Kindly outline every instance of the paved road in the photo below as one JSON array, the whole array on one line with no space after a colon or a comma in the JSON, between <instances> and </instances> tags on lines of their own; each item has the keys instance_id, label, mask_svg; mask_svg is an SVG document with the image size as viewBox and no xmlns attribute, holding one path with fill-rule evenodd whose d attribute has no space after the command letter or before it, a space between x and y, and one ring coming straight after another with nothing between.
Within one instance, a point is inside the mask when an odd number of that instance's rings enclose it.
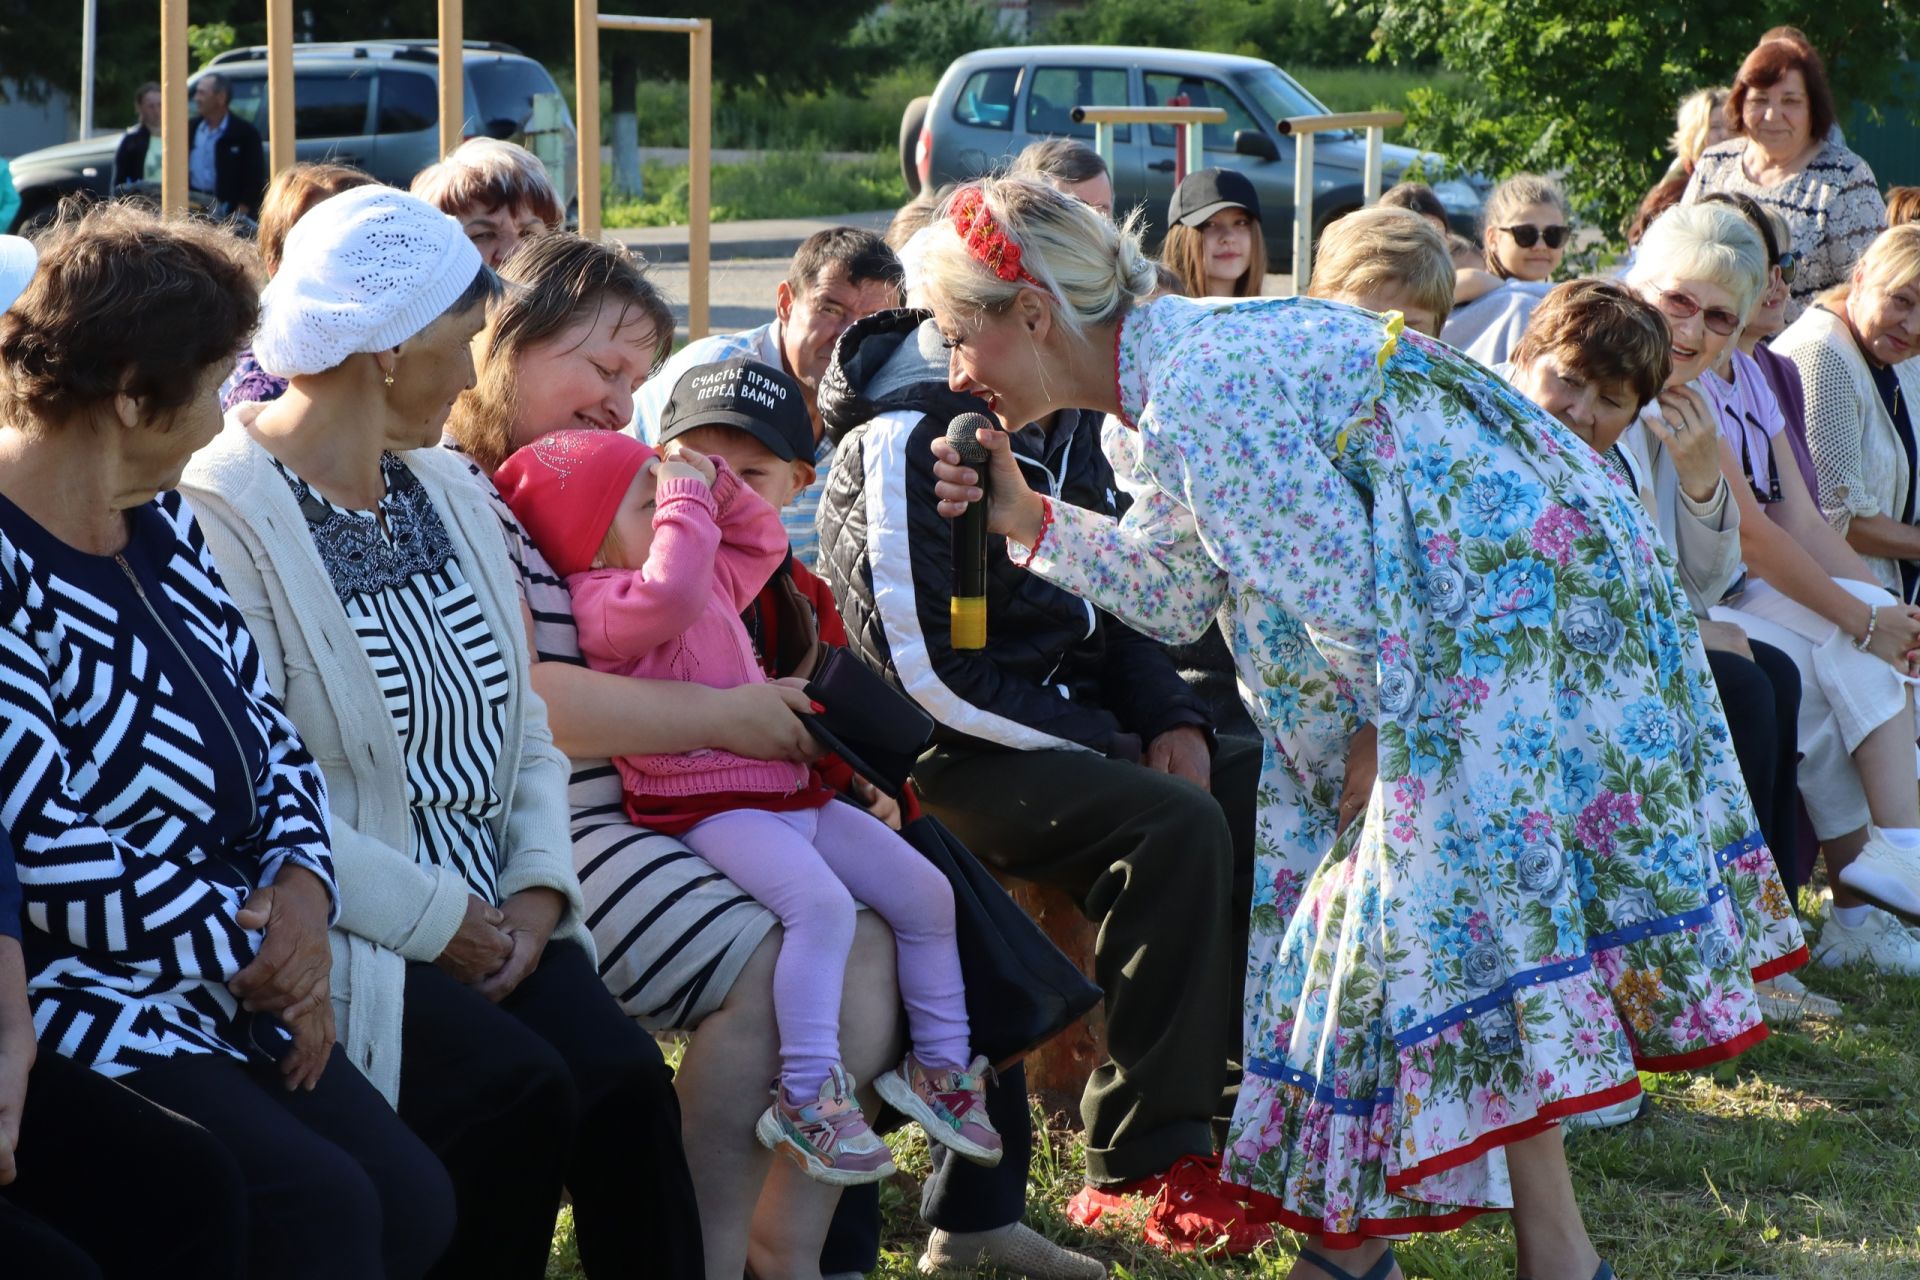
<instances>
[{"instance_id":1,"label":"paved road","mask_svg":"<svg viewBox=\"0 0 1920 1280\"><path fill-rule=\"evenodd\" d=\"M784 259L737 259L712 262L710 282L710 318L714 331L733 331L757 326L773 319L775 288L786 275L788 261ZM676 321L676 346L686 341L686 301L689 276L685 262L654 264L648 274L665 291L673 305ZM1271 295L1284 295L1289 288L1290 276L1269 275L1265 291Z\"/></svg>"}]
</instances>

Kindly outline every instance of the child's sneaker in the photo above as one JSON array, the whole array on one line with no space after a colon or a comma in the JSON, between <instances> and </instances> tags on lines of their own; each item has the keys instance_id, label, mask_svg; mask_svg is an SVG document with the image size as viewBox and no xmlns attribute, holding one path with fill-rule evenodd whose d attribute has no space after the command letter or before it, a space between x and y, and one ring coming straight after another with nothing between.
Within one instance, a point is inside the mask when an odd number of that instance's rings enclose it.
<instances>
[{"instance_id":1,"label":"child's sneaker","mask_svg":"<svg viewBox=\"0 0 1920 1280\"><path fill-rule=\"evenodd\" d=\"M836 1063L821 1088L818 1101L798 1107L789 1104L784 1088L777 1088L775 1101L756 1123L755 1133L762 1145L793 1158L809 1178L829 1184L845 1186L879 1181L896 1172L887 1147L873 1132L852 1097L853 1085L843 1068Z\"/></svg>"},{"instance_id":2,"label":"child's sneaker","mask_svg":"<svg viewBox=\"0 0 1920 1280\"><path fill-rule=\"evenodd\" d=\"M998 1164L1002 1156L1002 1141L986 1112L984 1096L985 1077L988 1067L985 1057L976 1057L966 1071L925 1069L910 1052L899 1067L883 1074L874 1081L874 1088L887 1103L925 1129L929 1137L974 1163L990 1167Z\"/></svg>"}]
</instances>

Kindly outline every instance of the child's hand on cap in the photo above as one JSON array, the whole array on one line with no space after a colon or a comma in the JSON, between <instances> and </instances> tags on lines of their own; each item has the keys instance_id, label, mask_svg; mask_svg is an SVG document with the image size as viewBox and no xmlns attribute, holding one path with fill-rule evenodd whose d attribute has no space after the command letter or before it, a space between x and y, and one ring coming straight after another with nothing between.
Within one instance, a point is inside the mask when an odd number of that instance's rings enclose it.
<instances>
[{"instance_id":1,"label":"child's hand on cap","mask_svg":"<svg viewBox=\"0 0 1920 1280\"><path fill-rule=\"evenodd\" d=\"M697 478L710 487L716 480L717 473L713 460L693 449L685 447L679 440L667 443L663 451L666 461L662 464L659 474L661 480L675 477L686 478Z\"/></svg>"}]
</instances>

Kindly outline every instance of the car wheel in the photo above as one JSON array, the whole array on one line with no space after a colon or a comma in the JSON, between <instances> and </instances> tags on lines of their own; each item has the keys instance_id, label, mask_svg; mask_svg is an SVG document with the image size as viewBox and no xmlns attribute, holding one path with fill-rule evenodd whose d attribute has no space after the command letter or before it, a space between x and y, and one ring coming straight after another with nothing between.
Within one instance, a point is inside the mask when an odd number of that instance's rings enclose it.
<instances>
[{"instance_id":1,"label":"car wheel","mask_svg":"<svg viewBox=\"0 0 1920 1280\"><path fill-rule=\"evenodd\" d=\"M899 136L899 157L902 175L910 197L920 195L921 183L915 156L919 137L930 107L931 96L922 96L910 100L903 113Z\"/></svg>"}]
</instances>

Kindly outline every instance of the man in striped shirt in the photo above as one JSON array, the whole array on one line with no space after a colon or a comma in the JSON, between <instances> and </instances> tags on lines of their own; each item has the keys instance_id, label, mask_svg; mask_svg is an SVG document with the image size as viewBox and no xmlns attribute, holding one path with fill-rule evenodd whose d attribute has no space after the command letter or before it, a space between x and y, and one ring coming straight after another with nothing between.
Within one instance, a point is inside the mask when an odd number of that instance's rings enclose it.
<instances>
[{"instance_id":1,"label":"man in striped shirt","mask_svg":"<svg viewBox=\"0 0 1920 1280\"><path fill-rule=\"evenodd\" d=\"M865 316L902 305L902 266L892 250L875 234L846 226L818 231L801 245L775 295L776 319L754 329L698 339L679 350L639 389L630 434L657 445L662 416L673 388L688 369L742 357L784 370L801 384L813 429L815 480L781 513L796 559L811 569L818 548L815 514L831 466L832 444L825 439L817 404L817 389L841 332Z\"/></svg>"}]
</instances>

